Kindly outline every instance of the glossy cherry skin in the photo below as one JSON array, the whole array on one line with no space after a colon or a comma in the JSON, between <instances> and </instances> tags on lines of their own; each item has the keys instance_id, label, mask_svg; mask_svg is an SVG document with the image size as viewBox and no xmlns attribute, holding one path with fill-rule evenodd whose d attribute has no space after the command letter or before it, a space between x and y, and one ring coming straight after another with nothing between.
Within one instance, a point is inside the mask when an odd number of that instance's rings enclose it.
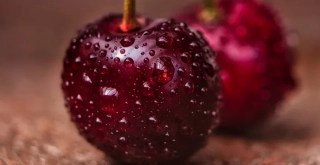
<instances>
[{"instance_id":1,"label":"glossy cherry skin","mask_svg":"<svg viewBox=\"0 0 320 165\"><path fill-rule=\"evenodd\" d=\"M136 164L166 164L184 161L206 143L207 136L216 124L219 105L221 86L219 71L215 62L214 53L203 38L184 23L176 22L175 20L139 18L142 28L131 33L123 33L118 30L122 15L109 15L96 22L85 27L71 43L64 61L64 67L62 75L63 82L62 86L66 101L73 121L77 126L81 134L91 143L116 160L127 163Z\"/></svg>"},{"instance_id":2,"label":"glossy cherry skin","mask_svg":"<svg viewBox=\"0 0 320 165\"><path fill-rule=\"evenodd\" d=\"M224 103L220 113L221 115L221 128L236 131L243 130L254 127L262 123L274 113L278 104L284 98L285 94L295 88L295 81L292 74L293 60L293 55L287 43L285 34L278 17L270 7L260 2L252 0L217 0L219 10L222 14L221 19L210 23L204 23L199 17L202 7L192 7L185 12L177 16L178 20L185 22L197 30L201 31L217 54L217 62L221 70L223 85L223 91Z\"/></svg>"}]
</instances>

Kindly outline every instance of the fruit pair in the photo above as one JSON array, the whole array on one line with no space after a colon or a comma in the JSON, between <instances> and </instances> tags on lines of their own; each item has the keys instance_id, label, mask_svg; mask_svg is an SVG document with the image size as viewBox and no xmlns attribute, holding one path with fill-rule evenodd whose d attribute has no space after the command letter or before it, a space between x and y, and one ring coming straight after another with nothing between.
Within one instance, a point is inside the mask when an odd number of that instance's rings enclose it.
<instances>
[{"instance_id":1,"label":"fruit pair","mask_svg":"<svg viewBox=\"0 0 320 165\"><path fill-rule=\"evenodd\" d=\"M262 31L264 35L260 36L254 30L261 30L253 25L247 26L235 11L237 2L229 0L220 0L221 12L229 22L228 26L213 24L211 19L216 17L211 3L205 2L209 4L203 15L198 18L198 9L179 18L191 24L191 28L185 23L173 20L136 17L134 9L135 0L125 0L125 11L123 15L109 15L85 27L71 43L64 61L64 68L62 76L65 97L72 119L76 124L81 134L90 142L115 159L123 162L137 164L165 164L180 163L184 161L198 149L204 145L207 136L216 124L221 95L220 74L217 68L215 54L204 37L193 28L200 30L217 53L217 61L222 69L222 73L225 102L222 114L222 122L225 126L233 128L243 127L269 115L286 90L291 87L292 78L287 74L290 70L290 61L283 54L285 48L281 30L276 24L271 31L275 35L270 35L270 30ZM270 22L266 19L262 26L268 26ZM280 45L272 43L276 40ZM242 0L244 2L253 2Z\"/></svg>"}]
</instances>

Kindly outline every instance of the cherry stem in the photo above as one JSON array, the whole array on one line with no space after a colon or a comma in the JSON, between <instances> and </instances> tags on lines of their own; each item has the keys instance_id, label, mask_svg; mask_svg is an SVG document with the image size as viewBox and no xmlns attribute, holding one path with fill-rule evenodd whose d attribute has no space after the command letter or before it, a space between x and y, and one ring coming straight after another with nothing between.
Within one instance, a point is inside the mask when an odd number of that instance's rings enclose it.
<instances>
[{"instance_id":1,"label":"cherry stem","mask_svg":"<svg viewBox=\"0 0 320 165\"><path fill-rule=\"evenodd\" d=\"M123 18L122 22L120 26L121 31L125 32L129 32L136 29L140 27L140 25L138 21L137 22L136 13L136 0L124 0L124 9Z\"/></svg>"},{"instance_id":2,"label":"cherry stem","mask_svg":"<svg viewBox=\"0 0 320 165\"><path fill-rule=\"evenodd\" d=\"M204 9L208 12L213 13L215 9L215 5L214 7L215 3L214 4L213 0L203 0Z\"/></svg>"},{"instance_id":3,"label":"cherry stem","mask_svg":"<svg viewBox=\"0 0 320 165\"><path fill-rule=\"evenodd\" d=\"M200 18L204 21L208 23L210 23L216 21L218 18L219 20L220 13L219 13L216 0L203 0L203 6L204 8L200 15Z\"/></svg>"}]
</instances>

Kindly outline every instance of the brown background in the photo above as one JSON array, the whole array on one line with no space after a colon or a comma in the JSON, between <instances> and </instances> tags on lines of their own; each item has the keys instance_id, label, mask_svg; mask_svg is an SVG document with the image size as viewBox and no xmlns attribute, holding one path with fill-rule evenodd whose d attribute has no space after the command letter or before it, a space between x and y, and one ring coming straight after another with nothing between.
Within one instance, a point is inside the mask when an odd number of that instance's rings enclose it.
<instances>
[{"instance_id":1,"label":"brown background","mask_svg":"<svg viewBox=\"0 0 320 165\"><path fill-rule=\"evenodd\" d=\"M70 122L61 98L60 81L61 62L66 47L75 30L90 21L97 18L106 13L121 11L123 1L117 0L0 0L0 165L45 165L64 165L77 164L101 165L108 164L103 155L84 141ZM295 69L296 75L299 80L299 87L284 103L279 109L279 113L265 126L245 136L218 135L210 138L208 146L194 157L196 164L205 165L320 165L320 54L320 15L320 0L269 0L284 18L285 25L291 29L296 30L300 40L298 47L299 53ZM154 17L168 17L180 8L195 0L138 0L138 12Z\"/></svg>"}]
</instances>

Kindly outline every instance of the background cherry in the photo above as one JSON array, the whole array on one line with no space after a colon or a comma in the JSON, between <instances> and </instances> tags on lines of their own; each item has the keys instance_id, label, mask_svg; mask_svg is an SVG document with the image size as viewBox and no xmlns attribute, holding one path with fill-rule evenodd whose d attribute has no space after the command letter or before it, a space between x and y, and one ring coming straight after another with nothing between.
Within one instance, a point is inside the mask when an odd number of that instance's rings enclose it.
<instances>
[{"instance_id":1,"label":"background cherry","mask_svg":"<svg viewBox=\"0 0 320 165\"><path fill-rule=\"evenodd\" d=\"M209 42L212 48L216 50L217 54L217 62L222 71L224 105L221 111L221 128L236 130L241 130L259 125L268 118L275 112L277 106L284 97L286 93L295 87L295 82L292 75L293 55L287 43L285 34L279 18L272 8L262 2L253 0L203 0L203 7L200 4L194 5L177 16L178 19L187 23L194 28L202 32L204 36Z\"/></svg>"}]
</instances>

